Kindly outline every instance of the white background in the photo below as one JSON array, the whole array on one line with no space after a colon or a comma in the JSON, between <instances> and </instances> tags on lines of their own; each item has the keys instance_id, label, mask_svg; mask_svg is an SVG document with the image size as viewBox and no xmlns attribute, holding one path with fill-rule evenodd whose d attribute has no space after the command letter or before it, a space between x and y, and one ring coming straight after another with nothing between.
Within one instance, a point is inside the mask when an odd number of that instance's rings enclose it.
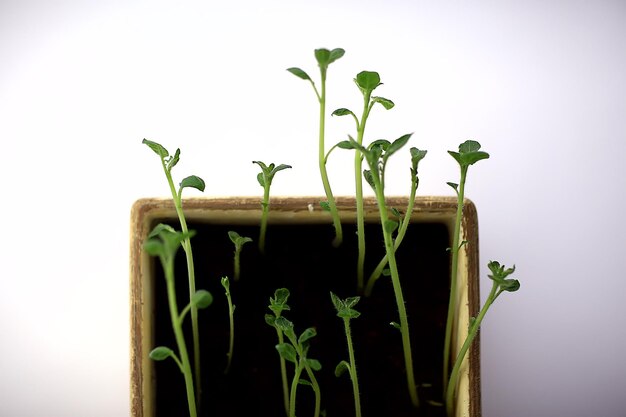
<instances>
[{"instance_id":1,"label":"white background","mask_svg":"<svg viewBox=\"0 0 626 417\"><path fill-rule=\"evenodd\" d=\"M135 198L168 195L157 157L139 142L145 137L183 151L175 175L200 174L207 182L207 195L259 195L252 159L293 164L293 171L276 177L274 195L307 195L323 193L316 172L316 103L311 87L284 70L298 65L317 78L313 49L343 47L348 53L329 70L329 108L346 107L359 110L361 96L351 80L362 69L379 71L384 83L376 92L395 101L397 107L389 111L378 108L371 116L367 138L394 138L413 131L412 145L430 151L421 166L420 195L452 195L445 182L458 180L457 167L446 151L473 137L493 156L471 168L467 192L479 210L481 260L497 259L516 266L522 289L516 294L503 294L482 326L482 375L485 417L625 416L626 360L626 282L623 272L626 228L623 221L626 184L626 3L619 1L313 1L245 0L236 2L82 1L5 0L0 3L0 179L2 187L0 255L0 416L127 416L129 412L128 240L130 207ZM345 173L346 181L334 180L335 194L352 194L350 156L337 154L331 161L331 179ZM354 128L348 119L333 118L328 121L329 143L344 139ZM399 156L388 194L406 194L406 167ZM482 275L483 298L491 283Z\"/></svg>"}]
</instances>

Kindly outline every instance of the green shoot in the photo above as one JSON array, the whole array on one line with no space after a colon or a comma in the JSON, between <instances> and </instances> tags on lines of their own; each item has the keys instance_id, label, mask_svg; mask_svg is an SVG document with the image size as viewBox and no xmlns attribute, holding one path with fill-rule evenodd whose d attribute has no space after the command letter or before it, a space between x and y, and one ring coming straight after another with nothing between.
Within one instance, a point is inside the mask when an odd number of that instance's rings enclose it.
<instances>
[{"instance_id":1,"label":"green shoot","mask_svg":"<svg viewBox=\"0 0 626 417\"><path fill-rule=\"evenodd\" d=\"M289 165L281 164L277 166L272 162L269 166L260 161L251 161L260 166L262 171L257 175L257 179L260 185L263 187L264 191L263 199L261 203L262 207L262 211L261 226L259 240L259 249L263 254L265 250L265 241L268 217L269 215L269 211L270 189L274 175L279 171L290 168L293 168Z\"/></svg>"},{"instance_id":2,"label":"green shoot","mask_svg":"<svg viewBox=\"0 0 626 417\"><path fill-rule=\"evenodd\" d=\"M182 208L182 192L184 188L194 188L204 192L205 184L201 178L194 175L184 178L179 185L178 192L175 188L171 173L172 168L179 162L180 156L180 149L177 149L174 155L170 155L166 148L155 142L143 139L142 143L146 145L156 153L160 158L163 170L166 176L173 200L176 212L184 235L188 233L187 223ZM192 305L191 310L194 359L194 371L196 382L196 388L199 394L201 392L200 355L200 348L198 324L198 315L197 308ZM188 272L189 292L190 301L196 292L195 275L192 249L189 236L180 243L185 252Z\"/></svg>"},{"instance_id":3,"label":"green shoot","mask_svg":"<svg viewBox=\"0 0 626 417\"><path fill-rule=\"evenodd\" d=\"M296 337L293 323L281 316L275 319L275 326L280 329L287 338L289 342L279 343L276 348L282 358L295 364L295 371L291 386L289 405L289 417L295 417L297 389L300 384L312 386L315 396L315 406L314 417L319 417L321 409L321 395L319 387L313 371L318 371L322 368L319 360L308 358L308 352L310 345L310 339L316 336L316 330L313 328L308 328L298 337ZM310 380L303 379L302 375L304 371Z\"/></svg>"},{"instance_id":4,"label":"green shoot","mask_svg":"<svg viewBox=\"0 0 626 417\"><path fill-rule=\"evenodd\" d=\"M287 303L287 301L290 294L286 288L276 289L273 299L271 296L269 308L275 315L266 314L265 319L266 323L275 328L278 339L278 344L281 345L284 343L284 336L283 332L276 324L276 320L281 316L283 311L287 311L291 309ZM288 416L289 414L289 384L287 378L285 358L279 354L281 375L283 390L283 398L285 411Z\"/></svg>"},{"instance_id":5,"label":"green shoot","mask_svg":"<svg viewBox=\"0 0 626 417\"><path fill-rule=\"evenodd\" d=\"M184 377L190 417L197 417L194 381L182 326L183 320L187 312L208 307L212 302L213 298L208 291L202 290L195 292L192 296L189 304L179 313L175 291L174 260L179 247L192 236L194 232L177 232L169 226L160 223L153 229L144 245L146 252L152 256L158 256L164 271L167 287L167 291L171 322L178 349L178 356L172 349L162 346L154 348L149 355L151 359L158 361L164 360L170 357L175 361Z\"/></svg>"},{"instance_id":6,"label":"green shoot","mask_svg":"<svg viewBox=\"0 0 626 417\"><path fill-rule=\"evenodd\" d=\"M394 104L392 101L382 97L372 97L372 92L381 84L379 73L367 71L363 71L358 74L354 80L363 96L363 108L360 121L357 117L351 110L344 108L337 109L331 114L334 116L342 116L351 115L356 124L357 134L356 144L362 146L367 121L372 107L377 103L381 104L387 110L393 108ZM364 283L365 243L365 231L362 174L362 165L363 155L358 149L355 153L354 170L356 195L357 221L358 257L357 264L357 289L359 293L363 293Z\"/></svg>"},{"instance_id":7,"label":"green shoot","mask_svg":"<svg viewBox=\"0 0 626 417\"><path fill-rule=\"evenodd\" d=\"M414 205L416 193L419 183L418 170L417 170L419 162L424 158L427 152L426 150L420 150L414 147L410 148L412 166L411 169L411 189L406 211L403 218L401 214L396 209L396 216L401 220L397 235L394 241L394 252L397 251L407 231ZM383 273L388 262L387 255L385 255L371 274L367 282L364 294L367 298L370 296L373 290L373 286Z\"/></svg>"},{"instance_id":8,"label":"green shoot","mask_svg":"<svg viewBox=\"0 0 626 417\"><path fill-rule=\"evenodd\" d=\"M452 338L452 331L454 316L458 302L457 297L457 281L459 252L461 248L466 242L460 242L460 232L464 201L465 186L467 174L469 166L483 159L489 158L489 154L480 150L481 146L477 141L468 140L459 145L459 152L447 151L458 162L460 169L460 184L448 183L449 186L454 189L457 196L457 209L453 234L453 241L451 249L452 260L451 265L450 296L447 317L444 346L443 359L443 386L444 394L447 389L449 372L450 353Z\"/></svg>"},{"instance_id":9,"label":"green shoot","mask_svg":"<svg viewBox=\"0 0 626 417\"><path fill-rule=\"evenodd\" d=\"M232 301L230 290L230 283L228 277L221 277L221 283L225 290L225 295L227 299L229 314L230 335L229 338L229 350L227 354L227 365L224 371L225 375L228 373L231 365L234 348L234 316L235 306Z\"/></svg>"},{"instance_id":10,"label":"green shoot","mask_svg":"<svg viewBox=\"0 0 626 417\"><path fill-rule=\"evenodd\" d=\"M493 303L502 292L514 292L520 289L520 284L518 280L506 278L515 271L515 266L508 268L496 261L492 261L488 264L491 274L487 276L493 281L492 288L486 300L477 317L470 320L470 325L467 338L461 348L455 362L446 391L446 408L448 417L452 417L454 409L453 401L455 397L460 368L467 352L478 332L482 321L488 310Z\"/></svg>"},{"instance_id":11,"label":"green shoot","mask_svg":"<svg viewBox=\"0 0 626 417\"><path fill-rule=\"evenodd\" d=\"M412 135L406 134L392 142L385 140L378 140L373 142L366 148L357 142L351 139L352 144L365 158L370 168L365 176L373 187L376 195L384 241L396 303L398 308L404 356L408 390L411 401L415 407L419 407L419 402L414 374L407 314L398 271L392 234L398 227L398 222L388 218L388 210L386 205L384 192L385 170L389 157L395 153L405 145Z\"/></svg>"},{"instance_id":12,"label":"green shoot","mask_svg":"<svg viewBox=\"0 0 626 417\"><path fill-rule=\"evenodd\" d=\"M235 246L234 257L234 279L237 283L240 277L240 255L242 248L245 243L254 241L248 237L244 237L240 236L237 232L233 231L229 231L228 236Z\"/></svg>"},{"instance_id":13,"label":"green shoot","mask_svg":"<svg viewBox=\"0 0 626 417\"><path fill-rule=\"evenodd\" d=\"M351 297L344 300L339 299L335 294L331 292L331 299L337 312L337 316L343 319L345 333L348 347L349 363L344 360L339 363L334 371L337 378L347 370L351 379L353 388L353 393L355 405L355 413L356 417L361 417L361 412L359 388L357 374L355 358L350 328L350 319L359 317L360 313L353 308L358 302L361 297Z\"/></svg>"},{"instance_id":14,"label":"green shoot","mask_svg":"<svg viewBox=\"0 0 626 417\"><path fill-rule=\"evenodd\" d=\"M332 50L324 49L319 49L315 50L315 56L320 70L321 80L321 91L319 91L312 80L306 72L299 68L289 68L286 70L302 79L310 82L319 103L319 128L318 151L318 161L320 173L327 201L320 203L322 207L330 212L332 217L336 235L333 244L336 247L342 243L343 237L342 227L330 183L328 177L326 165L327 159L325 155L325 127L326 105L326 82L327 70L329 65L343 56L345 52L342 48L337 48Z\"/></svg>"}]
</instances>

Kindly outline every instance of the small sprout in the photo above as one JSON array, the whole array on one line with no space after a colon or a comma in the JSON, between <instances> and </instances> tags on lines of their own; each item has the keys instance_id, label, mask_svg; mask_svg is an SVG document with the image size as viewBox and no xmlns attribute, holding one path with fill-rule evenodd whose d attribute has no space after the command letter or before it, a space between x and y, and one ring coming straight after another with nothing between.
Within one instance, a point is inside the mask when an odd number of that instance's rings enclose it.
<instances>
[{"instance_id":1,"label":"small sprout","mask_svg":"<svg viewBox=\"0 0 626 417\"><path fill-rule=\"evenodd\" d=\"M284 333L277 322L281 317L283 311L287 311L291 309L287 303L290 293L288 289L284 288L275 290L274 297L270 297L270 304L268 307L274 314L265 314L265 320L267 324L275 328L277 334L278 342L277 349L279 353L281 376L283 391L283 399L285 411L288 415L290 410L289 385L286 370L286 359L280 351L278 347L284 344ZM285 326L284 322L281 326ZM284 350L286 348L279 348Z\"/></svg>"},{"instance_id":2,"label":"small sprout","mask_svg":"<svg viewBox=\"0 0 626 417\"><path fill-rule=\"evenodd\" d=\"M241 264L240 263L240 255L244 244L253 241L251 238L247 237L240 236L237 232L233 231L229 231L228 234L230 240L235 246L233 266L234 268L234 280L238 281L240 277Z\"/></svg>"},{"instance_id":3,"label":"small sprout","mask_svg":"<svg viewBox=\"0 0 626 417\"><path fill-rule=\"evenodd\" d=\"M262 207L262 211L261 226L259 240L259 250L263 253L265 249L265 239L269 212L270 188L274 177L276 173L282 170L292 168L290 165L282 164L277 166L273 163L267 165L260 161L251 161L261 167L261 172L256 176L259 183L264 189L263 199L261 203Z\"/></svg>"},{"instance_id":4,"label":"small sprout","mask_svg":"<svg viewBox=\"0 0 626 417\"><path fill-rule=\"evenodd\" d=\"M174 352L169 348L164 346L161 346L154 348L149 354L150 359L157 361L162 361L170 357L171 357L175 356Z\"/></svg>"},{"instance_id":5,"label":"small sprout","mask_svg":"<svg viewBox=\"0 0 626 417\"><path fill-rule=\"evenodd\" d=\"M349 361L342 360L335 368L335 376L339 377L346 371L348 371L352 383L355 409L355 413L357 417L361 416L360 398L358 380L356 369L355 357L350 328L350 319L357 318L361 315L354 307L359 301L361 297L350 297L342 300L332 292L330 292L331 300L337 312L337 316L343 319L344 329L348 347Z\"/></svg>"},{"instance_id":6,"label":"small sprout","mask_svg":"<svg viewBox=\"0 0 626 417\"><path fill-rule=\"evenodd\" d=\"M230 335L229 336L229 349L227 355L227 364L224 373L227 374L230 368L232 360L234 348L234 318L235 306L232 302L232 299L230 291L230 282L228 277L221 277L221 284L225 290L225 295L227 299L229 318Z\"/></svg>"}]
</instances>

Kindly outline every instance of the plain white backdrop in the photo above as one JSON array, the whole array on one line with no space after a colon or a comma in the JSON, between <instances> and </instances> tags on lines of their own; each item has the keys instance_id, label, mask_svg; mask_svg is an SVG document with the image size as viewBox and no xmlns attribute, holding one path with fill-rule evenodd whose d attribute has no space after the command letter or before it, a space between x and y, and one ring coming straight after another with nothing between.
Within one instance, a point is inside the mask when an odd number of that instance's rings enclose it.
<instances>
[{"instance_id":1,"label":"plain white backdrop","mask_svg":"<svg viewBox=\"0 0 626 417\"><path fill-rule=\"evenodd\" d=\"M128 239L130 206L136 198L168 195L157 158L140 141L145 137L183 151L176 175L200 174L207 182L207 196L260 195L253 159L293 164L293 170L273 184L274 195L318 195L323 192L316 173L316 104L311 87L284 71L295 65L317 75L312 49L342 47L348 52L329 71L329 108L359 107L359 93L351 79L363 69L378 71L384 83L376 93L396 101L394 110L377 109L370 118L368 140L414 132L411 145L430 151L421 166L420 195L452 195L445 182L458 180L456 164L446 153L468 138L478 140L493 157L471 168L467 192L479 210L482 265L492 258L516 266L521 291L501 296L482 326L483 411L485 417L593 417L626 416L624 397L626 382L626 281L623 273L626 228L622 219L626 197L626 3L620 1L415 1L403 0L231 1L81 1L5 0L0 3L0 179L2 187L0 255L0 416L112 417L129 415ZM329 119L328 142L343 140L354 127L347 119ZM388 194L406 194L405 168L397 168L389 182ZM351 157L337 154L331 162L331 179L348 171ZM335 194L352 195L352 181L334 182ZM483 298L491 286L482 267Z\"/></svg>"}]
</instances>

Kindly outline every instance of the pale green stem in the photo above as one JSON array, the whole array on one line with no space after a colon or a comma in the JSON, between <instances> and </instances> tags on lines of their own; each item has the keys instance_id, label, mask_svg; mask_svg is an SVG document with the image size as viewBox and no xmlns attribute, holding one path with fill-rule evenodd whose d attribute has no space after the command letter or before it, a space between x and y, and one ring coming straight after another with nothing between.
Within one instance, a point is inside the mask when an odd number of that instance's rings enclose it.
<instances>
[{"instance_id":1,"label":"pale green stem","mask_svg":"<svg viewBox=\"0 0 626 417\"><path fill-rule=\"evenodd\" d=\"M259 240L259 249L261 253L265 253L265 242L267 226L268 219L269 215L270 193L270 187L271 183L267 185L267 178L265 178L266 184L264 187L264 193L262 205L262 214L260 231Z\"/></svg>"},{"instance_id":2,"label":"pale green stem","mask_svg":"<svg viewBox=\"0 0 626 417\"><path fill-rule=\"evenodd\" d=\"M355 180L357 219L358 260L357 261L357 292L362 294L364 286L364 271L366 244L365 239L364 205L363 198L363 184L362 161L363 155L359 150L355 150L354 172ZM371 96L371 92L364 95L364 108L360 123L357 124L357 143L362 146L366 123L371 107L369 102Z\"/></svg>"},{"instance_id":3,"label":"pale green stem","mask_svg":"<svg viewBox=\"0 0 626 417\"><path fill-rule=\"evenodd\" d=\"M415 407L419 407L419 400L415 381L410 340L408 321L405 304L402 292L396 260L392 237L387 231L385 227L385 223L387 219L387 211L383 189L378 174L374 172L375 167L371 167L375 186L376 196L378 205L386 252L390 269L393 288L399 315L404 357L408 391L412 403Z\"/></svg>"},{"instance_id":4,"label":"pale green stem","mask_svg":"<svg viewBox=\"0 0 626 417\"><path fill-rule=\"evenodd\" d=\"M304 365L305 369L310 380L315 397L315 406L314 417L319 417L321 409L321 394L319 386L317 381L311 368L305 362Z\"/></svg>"},{"instance_id":5,"label":"pale green stem","mask_svg":"<svg viewBox=\"0 0 626 417\"><path fill-rule=\"evenodd\" d=\"M279 355L280 361L281 376L283 389L283 397L285 412L289 415L290 410L289 399L289 387L287 378L286 363L285 359ZM279 344L283 344L284 342L283 332L280 329L276 328Z\"/></svg>"},{"instance_id":6,"label":"pale green stem","mask_svg":"<svg viewBox=\"0 0 626 417\"><path fill-rule=\"evenodd\" d=\"M300 360L300 363L296 367L292 382L289 405L289 417L295 417L296 402L296 398L298 383L303 367Z\"/></svg>"},{"instance_id":7,"label":"pale green stem","mask_svg":"<svg viewBox=\"0 0 626 417\"><path fill-rule=\"evenodd\" d=\"M450 249L452 253L450 289L450 295L447 316L446 328L444 344L443 361L443 392L446 392L448 384L450 356L451 354L452 332L455 313L457 306L457 287L458 261L460 245L460 231L464 200L464 191L467 172L468 167L461 167L461 175L459 187L457 194L457 208L453 236L453 242Z\"/></svg>"},{"instance_id":8,"label":"pale green stem","mask_svg":"<svg viewBox=\"0 0 626 417\"><path fill-rule=\"evenodd\" d=\"M344 322L345 332L347 341L350 365L350 369L349 370L352 383L354 399L355 407L355 413L356 417L361 417L360 397L358 380L356 366L355 358L351 335L350 324L349 325L350 318L343 318Z\"/></svg>"},{"instance_id":9,"label":"pale green stem","mask_svg":"<svg viewBox=\"0 0 626 417\"><path fill-rule=\"evenodd\" d=\"M394 242L394 252L397 251L407 231L414 205L417 186L417 184L415 176L412 180L412 186L405 216L401 224ZM367 283L364 294L367 298L371 295L374 286L376 282L380 277L388 261L386 253L370 276Z\"/></svg>"},{"instance_id":10,"label":"pale green stem","mask_svg":"<svg viewBox=\"0 0 626 417\"><path fill-rule=\"evenodd\" d=\"M224 371L225 375L228 373L231 365L234 349L234 336L235 332L234 321L234 307L232 301L231 295L229 290L226 290L226 295L228 304L229 318L230 333L229 338L229 350L227 354L227 365Z\"/></svg>"},{"instance_id":11,"label":"pale green stem","mask_svg":"<svg viewBox=\"0 0 626 417\"><path fill-rule=\"evenodd\" d=\"M240 260L241 246L237 246L235 250L234 255L234 281L238 281L240 277Z\"/></svg>"},{"instance_id":12,"label":"pale green stem","mask_svg":"<svg viewBox=\"0 0 626 417\"><path fill-rule=\"evenodd\" d=\"M194 393L194 382L182 327L180 322L176 298L174 275L174 269L173 256L166 263L162 258L162 262L164 269L166 278L168 299L171 322L180 356L179 366L180 366L184 377L187 395L188 406L190 417L197 417L195 394Z\"/></svg>"},{"instance_id":13,"label":"pale green stem","mask_svg":"<svg viewBox=\"0 0 626 417\"><path fill-rule=\"evenodd\" d=\"M318 97L320 106L319 119L319 133L318 156L319 169L325 193L327 198L330 211L332 217L336 235L332 245L336 247L342 244L343 237L342 226L340 220L335 200L329 180L326 166L325 145L325 124L326 102L326 70L322 68L321 71L321 95Z\"/></svg>"},{"instance_id":14,"label":"pale green stem","mask_svg":"<svg viewBox=\"0 0 626 417\"><path fill-rule=\"evenodd\" d=\"M201 394L200 353L199 331L198 320L198 311L196 306L192 304L191 309L192 329L194 360L194 364L196 387L199 399ZM182 206L182 200L181 195L182 189L177 193L170 173L166 166L164 159L161 158L162 165L167 178L170 189L183 234L188 234L188 229ZM188 272L189 297L190 303L192 298L196 291L194 265L192 249L190 239L186 238L181 244L185 252Z\"/></svg>"},{"instance_id":15,"label":"pale green stem","mask_svg":"<svg viewBox=\"0 0 626 417\"><path fill-rule=\"evenodd\" d=\"M450 377L449 384L446 391L446 408L448 417L452 417L454 410L454 400L456 391L460 368L468 350L476 336L486 312L501 292L497 292L498 284L494 281L491 291L483 307L476 318L471 325L466 339L457 357Z\"/></svg>"}]
</instances>

